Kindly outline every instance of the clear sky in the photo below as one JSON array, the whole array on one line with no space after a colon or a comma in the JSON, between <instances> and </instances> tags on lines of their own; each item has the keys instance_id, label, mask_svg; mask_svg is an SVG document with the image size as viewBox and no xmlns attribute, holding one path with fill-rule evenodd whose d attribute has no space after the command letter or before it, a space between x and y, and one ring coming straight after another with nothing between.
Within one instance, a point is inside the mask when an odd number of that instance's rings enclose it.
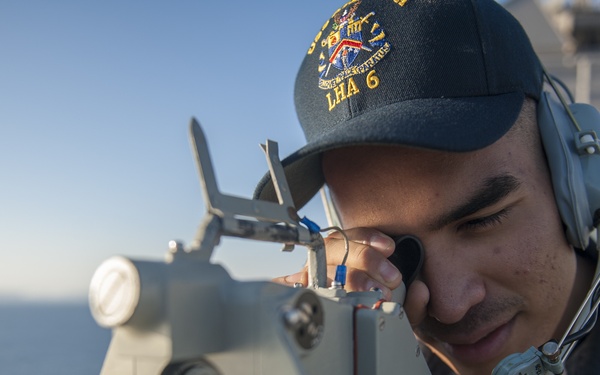
<instances>
[{"instance_id":1,"label":"clear sky","mask_svg":"<svg viewBox=\"0 0 600 375\"><path fill-rule=\"evenodd\" d=\"M85 298L92 273L103 260L115 254L161 260L172 238L190 242L204 213L203 199L188 138L188 122L193 115L203 124L222 192L249 198L267 167L259 144L269 138L279 142L281 156L286 156L305 143L293 110L292 90L296 71L307 49L320 27L339 5L338 1L313 0L209 1L202 0L154 1L27 1L9 0L0 2L0 295L4 297L47 300ZM292 254L279 253L280 246L239 240L225 240L215 253L214 260L225 265L236 278L267 278L299 269L307 252L300 247ZM317 204L300 213L324 221Z\"/></svg>"}]
</instances>

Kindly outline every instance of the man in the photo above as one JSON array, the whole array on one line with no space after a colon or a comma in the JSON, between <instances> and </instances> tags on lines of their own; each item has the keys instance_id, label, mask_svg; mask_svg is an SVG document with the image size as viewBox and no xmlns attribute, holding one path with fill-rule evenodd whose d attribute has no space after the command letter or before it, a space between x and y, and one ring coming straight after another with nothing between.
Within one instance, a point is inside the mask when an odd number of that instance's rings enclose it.
<instances>
[{"instance_id":1,"label":"man","mask_svg":"<svg viewBox=\"0 0 600 375\"><path fill-rule=\"evenodd\" d=\"M566 238L557 205L536 118L536 108L543 86L543 70L522 28L512 16L493 0L356 0L343 5L323 27L311 45L297 76L295 98L299 118L309 143L283 161L297 208L301 208L326 182L344 229L351 241L348 265L347 290L382 289L388 299L404 278L387 258L394 252L394 237L409 234L420 239L426 252L423 267L408 290L404 306L417 337L434 353L429 362L433 374L489 374L504 357L562 337L589 289L594 273L595 255L574 250ZM598 328L579 347L568 364L569 374L600 374ZM335 233L326 239L330 278L345 253L342 237ZM275 199L268 177L259 184L256 195L263 199ZM299 282L307 285L305 270L277 280L290 285Z\"/></svg>"}]
</instances>

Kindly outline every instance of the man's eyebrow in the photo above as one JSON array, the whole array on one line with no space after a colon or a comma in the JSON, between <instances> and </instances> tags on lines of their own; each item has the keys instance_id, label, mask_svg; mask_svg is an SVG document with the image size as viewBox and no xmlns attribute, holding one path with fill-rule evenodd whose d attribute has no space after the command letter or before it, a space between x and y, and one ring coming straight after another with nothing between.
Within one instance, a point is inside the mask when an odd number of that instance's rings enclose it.
<instances>
[{"instance_id":1,"label":"man's eyebrow","mask_svg":"<svg viewBox=\"0 0 600 375\"><path fill-rule=\"evenodd\" d=\"M505 174L486 178L480 188L464 203L452 209L447 213L443 214L430 225L431 230L437 230L451 223L475 213L498 202L512 192L518 189L521 183L519 179L509 174Z\"/></svg>"}]
</instances>

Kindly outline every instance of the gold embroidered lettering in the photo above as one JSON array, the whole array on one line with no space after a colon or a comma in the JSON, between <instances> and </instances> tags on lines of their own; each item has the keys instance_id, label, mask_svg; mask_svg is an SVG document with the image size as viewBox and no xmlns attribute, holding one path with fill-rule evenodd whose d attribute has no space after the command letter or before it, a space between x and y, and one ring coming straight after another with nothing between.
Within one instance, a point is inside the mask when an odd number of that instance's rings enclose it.
<instances>
[{"instance_id":1,"label":"gold embroidered lettering","mask_svg":"<svg viewBox=\"0 0 600 375\"><path fill-rule=\"evenodd\" d=\"M335 100L336 105L340 103L342 101L346 99L346 90L345 83L341 83L340 85L334 88L334 92L336 96L336 102Z\"/></svg>"},{"instance_id":2,"label":"gold embroidered lettering","mask_svg":"<svg viewBox=\"0 0 600 375\"><path fill-rule=\"evenodd\" d=\"M328 108L330 112L333 108L335 108L336 104L335 102L331 100L331 93L327 93L326 95L328 102Z\"/></svg>"},{"instance_id":3,"label":"gold embroidered lettering","mask_svg":"<svg viewBox=\"0 0 600 375\"><path fill-rule=\"evenodd\" d=\"M353 78L351 78L353 77L349 78L348 83L347 97L349 97L360 92Z\"/></svg>"},{"instance_id":4,"label":"gold embroidered lettering","mask_svg":"<svg viewBox=\"0 0 600 375\"><path fill-rule=\"evenodd\" d=\"M378 87L380 82L380 80L375 74L375 70L371 70L367 75L366 79L366 83L367 85L370 89L374 89Z\"/></svg>"},{"instance_id":5,"label":"gold embroidered lettering","mask_svg":"<svg viewBox=\"0 0 600 375\"><path fill-rule=\"evenodd\" d=\"M352 96L356 94L361 93L356 83L351 76L346 83L342 82L337 86L333 88L333 92L335 95L335 100L332 96L332 92L331 91L326 94L326 96L328 103L328 107L329 111L333 110L338 104Z\"/></svg>"},{"instance_id":6,"label":"gold embroidered lettering","mask_svg":"<svg viewBox=\"0 0 600 375\"><path fill-rule=\"evenodd\" d=\"M324 29L328 26L329 22L329 20L327 20L319 32L316 36L311 44L307 53L309 55L313 53L316 46L316 44L319 40L320 39Z\"/></svg>"}]
</instances>

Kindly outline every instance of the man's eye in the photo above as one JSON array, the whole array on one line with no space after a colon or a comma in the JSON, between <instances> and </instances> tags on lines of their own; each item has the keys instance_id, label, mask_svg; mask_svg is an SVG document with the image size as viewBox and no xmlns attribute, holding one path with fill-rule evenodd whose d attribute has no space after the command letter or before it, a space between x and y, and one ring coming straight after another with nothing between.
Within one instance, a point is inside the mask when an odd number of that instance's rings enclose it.
<instances>
[{"instance_id":1,"label":"man's eye","mask_svg":"<svg viewBox=\"0 0 600 375\"><path fill-rule=\"evenodd\" d=\"M461 225L462 228L470 230L478 229L482 229L490 227L501 224L506 217L508 212L506 208L496 213L485 217L473 219L466 222Z\"/></svg>"}]
</instances>

